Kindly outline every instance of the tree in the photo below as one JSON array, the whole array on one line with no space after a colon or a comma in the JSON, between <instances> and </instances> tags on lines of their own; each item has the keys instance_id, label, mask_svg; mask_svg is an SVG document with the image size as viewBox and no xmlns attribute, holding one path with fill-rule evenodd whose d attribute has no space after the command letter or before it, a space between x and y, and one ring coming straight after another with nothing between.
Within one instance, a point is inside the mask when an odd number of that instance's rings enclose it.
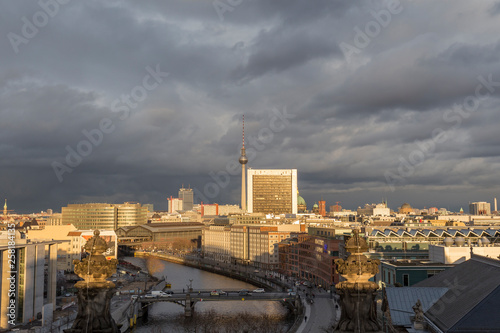
<instances>
[{"instance_id":1,"label":"tree","mask_svg":"<svg viewBox=\"0 0 500 333\"><path fill-rule=\"evenodd\" d=\"M148 257L146 261L146 265L148 272L150 275L154 275L156 273L163 271L165 267L165 265L163 261L157 258L153 257Z\"/></svg>"}]
</instances>

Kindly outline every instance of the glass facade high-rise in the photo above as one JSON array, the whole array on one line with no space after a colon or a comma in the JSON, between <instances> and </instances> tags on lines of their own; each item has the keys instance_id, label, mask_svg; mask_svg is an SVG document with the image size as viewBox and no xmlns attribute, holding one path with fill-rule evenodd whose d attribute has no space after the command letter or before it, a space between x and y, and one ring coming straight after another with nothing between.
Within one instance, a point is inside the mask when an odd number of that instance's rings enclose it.
<instances>
[{"instance_id":1,"label":"glass facade high-rise","mask_svg":"<svg viewBox=\"0 0 500 333\"><path fill-rule=\"evenodd\" d=\"M249 213L271 213L276 215L289 213L293 214L297 213L297 169L248 169L248 205L247 209Z\"/></svg>"},{"instance_id":2,"label":"glass facade high-rise","mask_svg":"<svg viewBox=\"0 0 500 333\"><path fill-rule=\"evenodd\" d=\"M147 223L148 213L147 207L137 203L126 203L120 204L95 203L83 204L70 204L66 207L62 207L62 224L73 224L77 229L90 230L98 229L105 230L114 230L126 226L135 226Z\"/></svg>"}]
</instances>

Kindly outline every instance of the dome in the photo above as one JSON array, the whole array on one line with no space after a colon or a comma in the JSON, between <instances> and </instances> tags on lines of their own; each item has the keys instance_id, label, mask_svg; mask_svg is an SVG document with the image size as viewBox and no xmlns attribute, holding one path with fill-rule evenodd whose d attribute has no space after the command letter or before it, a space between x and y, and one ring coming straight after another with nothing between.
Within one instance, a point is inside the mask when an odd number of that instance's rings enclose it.
<instances>
[{"instance_id":1,"label":"dome","mask_svg":"<svg viewBox=\"0 0 500 333\"><path fill-rule=\"evenodd\" d=\"M405 208L411 208L410 204L407 203L403 203L401 207L402 209Z\"/></svg>"},{"instance_id":2,"label":"dome","mask_svg":"<svg viewBox=\"0 0 500 333\"><path fill-rule=\"evenodd\" d=\"M313 208L318 208L319 207L317 203L316 202L313 206Z\"/></svg>"},{"instance_id":3,"label":"dome","mask_svg":"<svg viewBox=\"0 0 500 333\"><path fill-rule=\"evenodd\" d=\"M306 205L306 203L304 199L299 194L297 197L297 205Z\"/></svg>"}]
</instances>

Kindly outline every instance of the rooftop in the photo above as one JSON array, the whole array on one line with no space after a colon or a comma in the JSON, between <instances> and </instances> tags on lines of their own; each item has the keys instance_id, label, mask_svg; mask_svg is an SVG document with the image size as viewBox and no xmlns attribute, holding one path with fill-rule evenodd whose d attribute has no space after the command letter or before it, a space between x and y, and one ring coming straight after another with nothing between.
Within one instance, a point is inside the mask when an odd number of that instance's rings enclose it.
<instances>
[{"instance_id":1,"label":"rooftop","mask_svg":"<svg viewBox=\"0 0 500 333\"><path fill-rule=\"evenodd\" d=\"M500 260L493 259L477 255L473 255L471 259L416 284L415 287L445 287L449 289L438 302L433 305L425 312L425 316L444 332L500 332L500 316L497 315L500 308Z\"/></svg>"},{"instance_id":2,"label":"rooftop","mask_svg":"<svg viewBox=\"0 0 500 333\"><path fill-rule=\"evenodd\" d=\"M428 266L455 266L453 265L445 264L437 262L432 262L428 260L416 260L402 259L398 260L382 261L383 264L395 266L400 267L415 266L413 267L423 266L421 267Z\"/></svg>"}]
</instances>

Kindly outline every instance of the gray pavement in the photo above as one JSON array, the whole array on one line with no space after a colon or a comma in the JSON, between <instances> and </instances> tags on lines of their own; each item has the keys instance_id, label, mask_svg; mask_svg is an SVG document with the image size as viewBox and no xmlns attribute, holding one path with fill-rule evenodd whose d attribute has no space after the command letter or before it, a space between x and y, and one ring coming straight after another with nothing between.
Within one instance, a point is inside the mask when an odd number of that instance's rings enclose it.
<instances>
[{"instance_id":1,"label":"gray pavement","mask_svg":"<svg viewBox=\"0 0 500 333\"><path fill-rule=\"evenodd\" d=\"M336 309L336 298L330 298L330 294L325 292L320 292L316 289L314 289L314 293L316 296L313 304L306 303L304 320L306 318L308 319L303 321L297 330L297 333L306 333L331 332L331 328L335 323L340 315L339 309ZM305 298L305 293L301 292L301 296Z\"/></svg>"}]
</instances>

